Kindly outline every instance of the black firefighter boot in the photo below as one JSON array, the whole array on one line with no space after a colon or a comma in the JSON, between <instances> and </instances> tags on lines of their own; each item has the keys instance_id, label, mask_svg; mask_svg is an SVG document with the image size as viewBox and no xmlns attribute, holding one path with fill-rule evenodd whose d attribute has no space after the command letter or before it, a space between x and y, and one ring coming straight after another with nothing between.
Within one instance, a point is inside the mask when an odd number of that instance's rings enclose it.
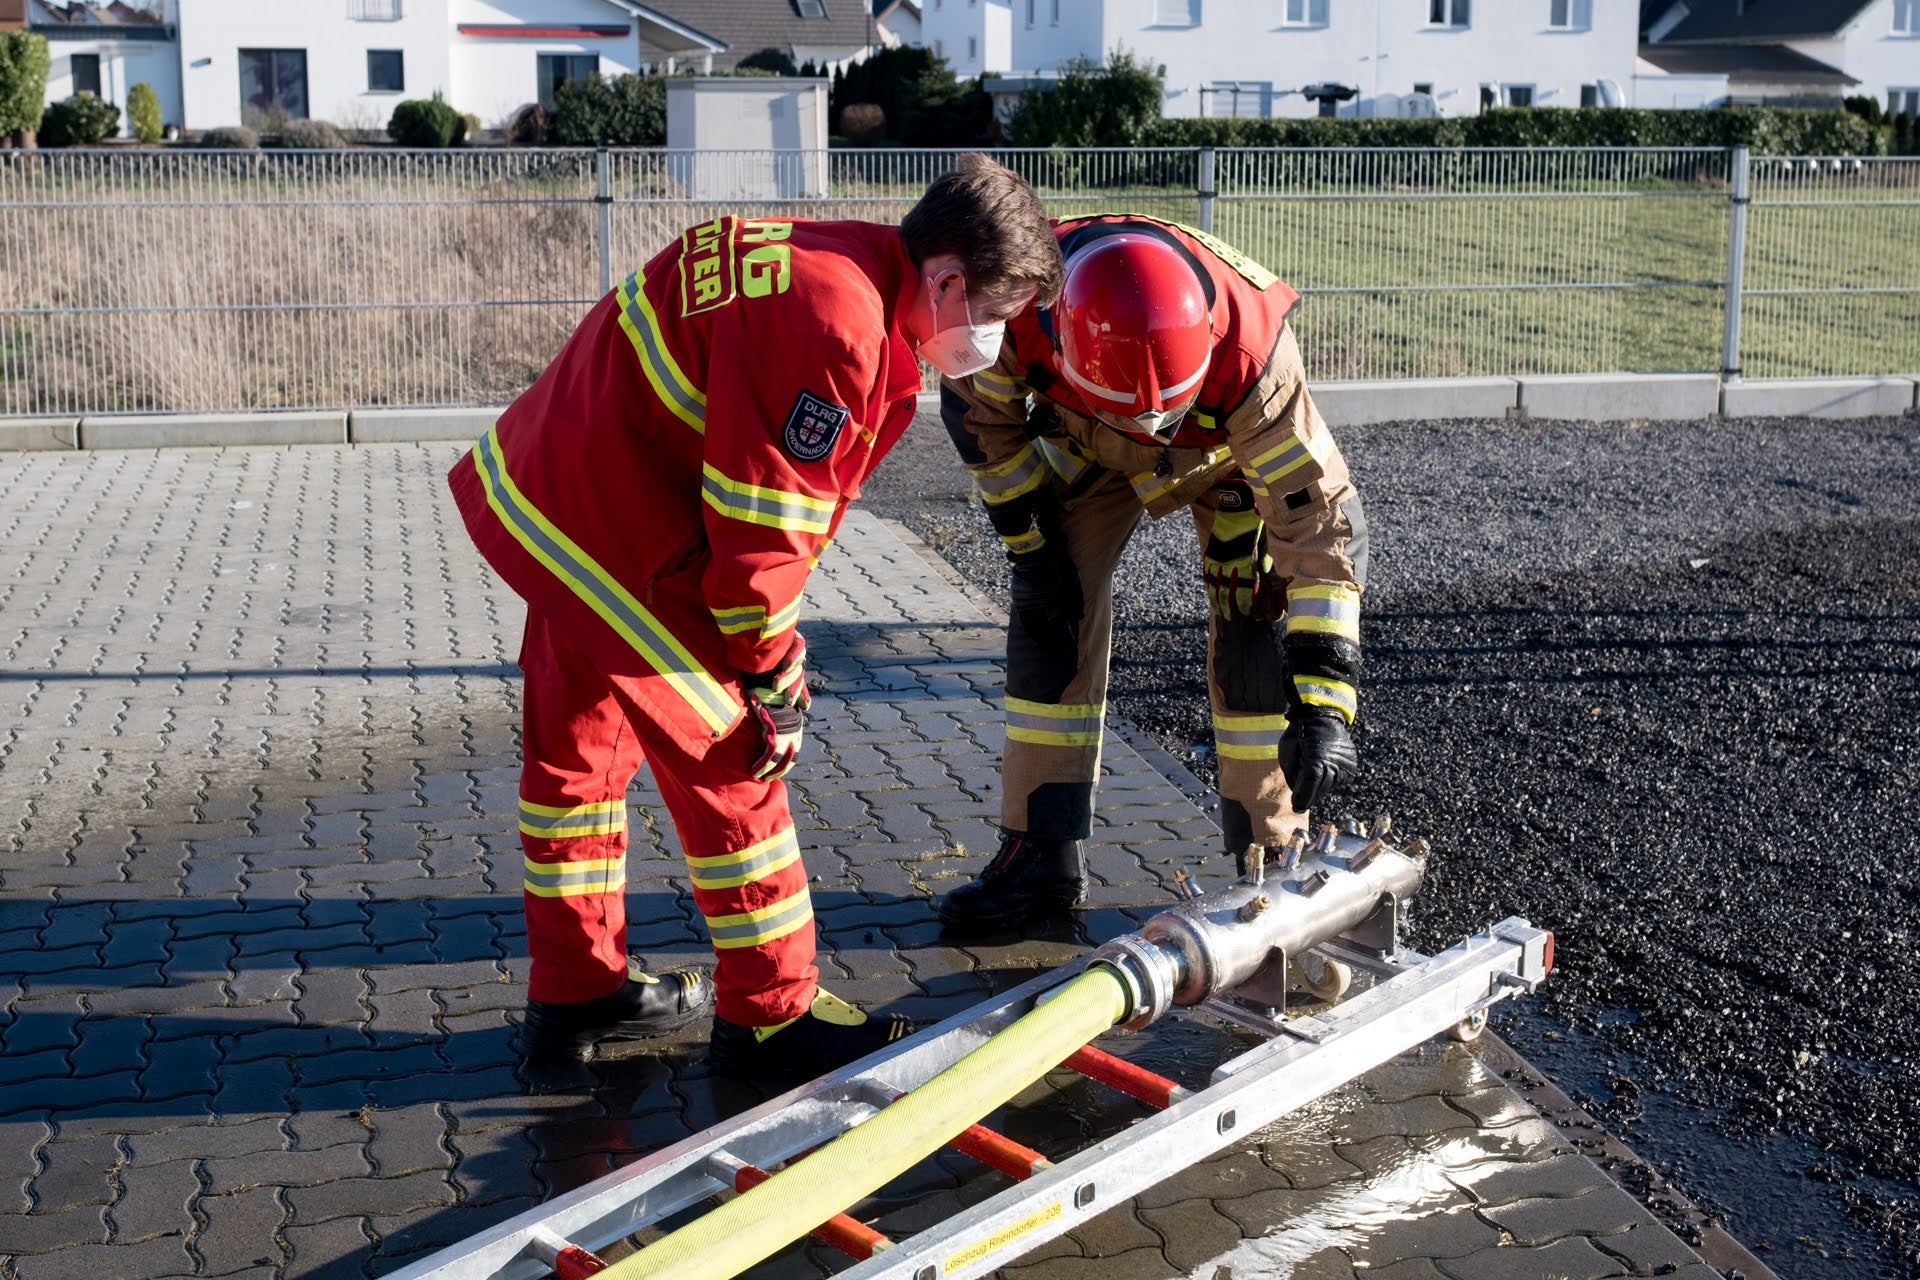
<instances>
[{"instance_id":1,"label":"black firefighter boot","mask_svg":"<svg viewBox=\"0 0 1920 1280\"><path fill-rule=\"evenodd\" d=\"M1039 838L1015 831L1005 831L999 850L977 879L950 892L939 905L938 915L946 929L967 934L1014 929L1028 922L1054 916L1085 901L1087 872L1081 841Z\"/></svg>"}]
</instances>

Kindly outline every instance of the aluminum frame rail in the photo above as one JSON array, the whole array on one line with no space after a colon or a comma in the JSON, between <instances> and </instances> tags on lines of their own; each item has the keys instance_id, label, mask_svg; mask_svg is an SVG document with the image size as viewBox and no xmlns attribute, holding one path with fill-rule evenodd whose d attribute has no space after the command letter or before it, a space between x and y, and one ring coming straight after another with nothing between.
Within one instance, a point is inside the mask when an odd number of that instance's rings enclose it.
<instances>
[{"instance_id":1,"label":"aluminum frame rail","mask_svg":"<svg viewBox=\"0 0 1920 1280\"><path fill-rule=\"evenodd\" d=\"M1270 1038L1218 1067L1205 1090L1176 1092L1165 1109L937 1225L886 1247L838 1275L848 1280L963 1280L981 1276L1439 1033L1482 1025L1491 1005L1537 986L1552 967L1551 935L1515 916L1430 958L1402 951L1397 956L1335 940L1318 949L1328 958L1380 975L1375 985L1320 1014L1278 1019L1227 998L1209 1000L1202 1008ZM1086 966L1082 962L1056 969L890 1048L770 1101L393 1274L392 1280L534 1280L554 1274L550 1260L556 1238L593 1251L733 1187L741 1163L767 1169L794 1158L871 1117L896 1096L933 1077L1032 1009L1038 1000Z\"/></svg>"}]
</instances>

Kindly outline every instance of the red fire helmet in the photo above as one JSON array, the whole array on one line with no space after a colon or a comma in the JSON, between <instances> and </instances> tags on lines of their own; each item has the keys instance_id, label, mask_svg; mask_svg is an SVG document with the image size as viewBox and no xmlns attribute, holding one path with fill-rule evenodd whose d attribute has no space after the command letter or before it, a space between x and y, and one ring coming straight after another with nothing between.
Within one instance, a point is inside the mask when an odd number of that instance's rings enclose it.
<instances>
[{"instance_id":1,"label":"red fire helmet","mask_svg":"<svg viewBox=\"0 0 1920 1280\"><path fill-rule=\"evenodd\" d=\"M1193 266L1174 246L1145 234L1120 233L1097 239L1067 260L1064 288L1053 312L1067 379L1092 409L1120 418L1154 417L1191 404L1210 361L1212 336L1205 289Z\"/></svg>"}]
</instances>

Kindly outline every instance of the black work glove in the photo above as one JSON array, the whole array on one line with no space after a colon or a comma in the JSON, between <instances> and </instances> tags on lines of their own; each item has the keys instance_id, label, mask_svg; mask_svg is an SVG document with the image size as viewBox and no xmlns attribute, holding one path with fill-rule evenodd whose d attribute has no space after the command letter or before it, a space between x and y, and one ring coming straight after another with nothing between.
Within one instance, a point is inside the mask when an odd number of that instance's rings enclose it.
<instances>
[{"instance_id":1,"label":"black work glove","mask_svg":"<svg viewBox=\"0 0 1920 1280\"><path fill-rule=\"evenodd\" d=\"M1084 602L1079 573L1073 562L1060 523L1057 498L1048 490L990 509L990 517L1009 550L1011 608L1023 628L1037 640L1075 651Z\"/></svg>"},{"instance_id":2,"label":"black work glove","mask_svg":"<svg viewBox=\"0 0 1920 1280\"><path fill-rule=\"evenodd\" d=\"M1292 794L1294 811L1308 812L1357 775L1359 764L1348 726L1356 707L1355 685L1361 664L1359 648L1346 639L1314 632L1291 632L1284 638L1289 670L1289 725L1279 744L1279 763Z\"/></svg>"},{"instance_id":3,"label":"black work glove","mask_svg":"<svg viewBox=\"0 0 1920 1280\"><path fill-rule=\"evenodd\" d=\"M1358 758L1345 720L1337 711L1309 706L1290 715L1288 727L1279 744L1279 763L1290 789L1294 811L1303 813L1318 807L1323 799L1358 775Z\"/></svg>"},{"instance_id":4,"label":"black work glove","mask_svg":"<svg viewBox=\"0 0 1920 1280\"><path fill-rule=\"evenodd\" d=\"M797 634L782 663L772 671L742 675L742 683L747 709L761 738L761 752L750 775L757 780L780 780L792 768L802 744L806 711L810 708L811 700L804 669L806 649L803 638Z\"/></svg>"}]
</instances>

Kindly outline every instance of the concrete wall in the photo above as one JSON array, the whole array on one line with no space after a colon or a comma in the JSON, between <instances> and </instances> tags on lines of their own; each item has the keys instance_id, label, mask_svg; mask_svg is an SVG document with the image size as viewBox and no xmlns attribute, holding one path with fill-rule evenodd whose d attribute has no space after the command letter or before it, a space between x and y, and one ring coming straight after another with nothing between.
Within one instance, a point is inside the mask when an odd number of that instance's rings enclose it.
<instances>
[{"instance_id":1,"label":"concrete wall","mask_svg":"<svg viewBox=\"0 0 1920 1280\"><path fill-rule=\"evenodd\" d=\"M1015 0L1013 71L1044 71L1076 53L1099 60L1117 44L1167 67L1167 116L1201 115L1201 89L1222 81L1269 83L1274 91L1271 115L1311 116L1318 107L1297 93L1302 85L1332 81L1358 88L1360 96L1342 107L1342 115L1396 114L1416 84L1431 84L1440 115L1473 115L1480 109L1480 85L1532 85L1535 105L1578 107L1583 85L1610 78L1626 94L1634 75L1638 44L1637 7L1623 0L1593 0L1590 28L1571 32L1549 28L1549 0L1473 0L1470 28L1428 26L1429 0L1329 0L1324 27L1292 27L1282 24L1285 0L1191 0L1198 25L1163 24L1168 0L1062 0L1063 22L1057 29L1048 22L1050 0L1037 0L1040 21L1030 30L1024 22L1026 0Z\"/></svg>"},{"instance_id":2,"label":"concrete wall","mask_svg":"<svg viewBox=\"0 0 1920 1280\"><path fill-rule=\"evenodd\" d=\"M1662 72L1652 64L1642 61L1632 83L1630 103L1637 108L1662 109L1694 109L1715 107L1723 104L1729 95L1729 78L1723 74L1669 74Z\"/></svg>"},{"instance_id":3,"label":"concrete wall","mask_svg":"<svg viewBox=\"0 0 1920 1280\"><path fill-rule=\"evenodd\" d=\"M72 54L97 55L100 60L101 96L122 109L120 137L132 137L132 130L126 115L127 92L134 84L146 82L154 88L162 109L163 123L180 124L182 117L179 46L176 42L101 38L71 39L62 37L49 40L50 65L46 93L47 104L67 99L75 92L71 69Z\"/></svg>"},{"instance_id":4,"label":"concrete wall","mask_svg":"<svg viewBox=\"0 0 1920 1280\"><path fill-rule=\"evenodd\" d=\"M242 124L240 48L303 49L307 55L308 116L353 128L383 129L399 100L430 97L437 89L457 106L462 105L450 90L447 0L405 0L403 19L396 21L352 21L341 3L295 3L290 0L180 0L180 47L184 124L195 130ZM404 60L404 91L399 93L368 92L368 51L401 49Z\"/></svg>"}]
</instances>

